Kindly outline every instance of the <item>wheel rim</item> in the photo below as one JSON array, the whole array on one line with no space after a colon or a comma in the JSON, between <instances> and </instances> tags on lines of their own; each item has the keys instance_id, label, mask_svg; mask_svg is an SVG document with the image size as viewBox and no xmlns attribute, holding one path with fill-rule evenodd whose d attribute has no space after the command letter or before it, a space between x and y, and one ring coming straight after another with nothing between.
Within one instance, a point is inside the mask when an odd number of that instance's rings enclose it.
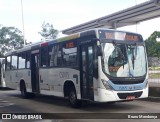
<instances>
[{"instance_id":1,"label":"wheel rim","mask_svg":"<svg viewBox=\"0 0 160 122\"><path fill-rule=\"evenodd\" d=\"M70 102L71 104L75 104L76 100L76 96L74 92L71 92L70 97Z\"/></svg>"},{"instance_id":2,"label":"wheel rim","mask_svg":"<svg viewBox=\"0 0 160 122\"><path fill-rule=\"evenodd\" d=\"M25 88L23 84L21 92L22 96L25 96Z\"/></svg>"},{"instance_id":3,"label":"wheel rim","mask_svg":"<svg viewBox=\"0 0 160 122\"><path fill-rule=\"evenodd\" d=\"M24 89L21 91L22 95L23 97L25 93L24 94Z\"/></svg>"}]
</instances>

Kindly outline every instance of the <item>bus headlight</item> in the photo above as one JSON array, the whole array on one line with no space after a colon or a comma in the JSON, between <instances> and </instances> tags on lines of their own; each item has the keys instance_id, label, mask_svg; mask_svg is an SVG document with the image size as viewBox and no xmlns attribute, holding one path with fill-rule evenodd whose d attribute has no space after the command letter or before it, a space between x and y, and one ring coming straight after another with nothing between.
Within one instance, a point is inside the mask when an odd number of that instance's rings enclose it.
<instances>
[{"instance_id":1,"label":"bus headlight","mask_svg":"<svg viewBox=\"0 0 160 122\"><path fill-rule=\"evenodd\" d=\"M103 79L101 79L101 80L103 84L107 90L113 90L113 88L109 85L107 81Z\"/></svg>"}]
</instances>

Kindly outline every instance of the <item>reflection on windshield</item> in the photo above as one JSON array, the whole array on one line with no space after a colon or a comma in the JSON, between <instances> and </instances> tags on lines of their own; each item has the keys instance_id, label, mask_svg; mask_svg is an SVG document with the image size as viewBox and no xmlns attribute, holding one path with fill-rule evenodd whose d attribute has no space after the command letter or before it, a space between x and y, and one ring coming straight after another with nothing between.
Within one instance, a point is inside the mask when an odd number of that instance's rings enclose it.
<instances>
[{"instance_id":1,"label":"reflection on windshield","mask_svg":"<svg viewBox=\"0 0 160 122\"><path fill-rule=\"evenodd\" d=\"M146 63L144 47L145 46L132 44L118 44L114 45L111 43L102 43L103 55L102 64L104 65L103 67L104 72L113 77L137 77L142 76L146 74Z\"/></svg>"}]
</instances>

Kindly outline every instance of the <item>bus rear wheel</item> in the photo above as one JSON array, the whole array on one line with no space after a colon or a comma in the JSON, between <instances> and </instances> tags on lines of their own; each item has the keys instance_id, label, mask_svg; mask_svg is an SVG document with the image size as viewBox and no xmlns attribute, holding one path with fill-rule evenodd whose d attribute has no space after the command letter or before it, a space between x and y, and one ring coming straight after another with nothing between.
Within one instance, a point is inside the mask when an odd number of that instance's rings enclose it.
<instances>
[{"instance_id":1,"label":"bus rear wheel","mask_svg":"<svg viewBox=\"0 0 160 122\"><path fill-rule=\"evenodd\" d=\"M76 89L71 89L69 93L69 102L72 107L76 108L81 107L82 102L80 101L82 100L78 100L77 97L75 90Z\"/></svg>"},{"instance_id":2,"label":"bus rear wheel","mask_svg":"<svg viewBox=\"0 0 160 122\"><path fill-rule=\"evenodd\" d=\"M28 92L27 94L25 83L22 83L20 87L21 93L21 97L26 99L28 96Z\"/></svg>"}]
</instances>

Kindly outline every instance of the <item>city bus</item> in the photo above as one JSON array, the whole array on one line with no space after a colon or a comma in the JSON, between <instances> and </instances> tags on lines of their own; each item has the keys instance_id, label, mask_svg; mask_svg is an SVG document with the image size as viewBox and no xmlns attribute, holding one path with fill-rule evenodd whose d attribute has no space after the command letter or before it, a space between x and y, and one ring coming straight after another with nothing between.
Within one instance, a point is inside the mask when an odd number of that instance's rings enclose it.
<instances>
[{"instance_id":1,"label":"city bus","mask_svg":"<svg viewBox=\"0 0 160 122\"><path fill-rule=\"evenodd\" d=\"M5 65L5 58L0 58L0 88L2 88L6 87L5 81L4 78L4 73L5 67L4 69Z\"/></svg>"},{"instance_id":2,"label":"city bus","mask_svg":"<svg viewBox=\"0 0 160 122\"><path fill-rule=\"evenodd\" d=\"M27 98L28 95L35 94L52 95L67 98L69 102L72 107L79 107L83 101L104 102L129 101L140 98L146 98L148 95L148 68L145 44L141 35L136 33L100 28L88 30L50 41L40 43L27 46L21 49L10 52L5 55L5 62L6 67L5 72L5 78L7 87L20 90L22 98Z\"/></svg>"}]
</instances>

